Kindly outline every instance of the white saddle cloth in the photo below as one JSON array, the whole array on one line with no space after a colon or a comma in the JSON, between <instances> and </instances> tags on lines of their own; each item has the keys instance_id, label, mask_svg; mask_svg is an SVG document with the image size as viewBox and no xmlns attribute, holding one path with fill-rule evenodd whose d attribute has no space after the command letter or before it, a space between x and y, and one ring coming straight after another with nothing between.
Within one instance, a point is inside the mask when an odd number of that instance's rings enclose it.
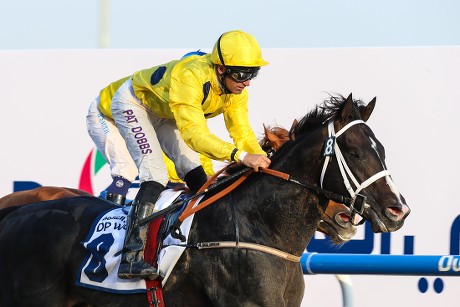
<instances>
[{"instance_id":1,"label":"white saddle cloth","mask_svg":"<svg viewBox=\"0 0 460 307\"><path fill-rule=\"evenodd\" d=\"M88 251L88 255L84 260L77 274L76 284L83 287L92 288L108 292L129 294L132 293L144 293L146 290L146 284L144 279L122 279L118 278L117 273L121 258L121 251L123 246L126 229L126 221L130 206L121 208L116 208L105 212L100 215L93 224L86 239L82 244ZM179 258L185 249L183 246L168 246L160 251L158 258L158 264L161 274L166 277L162 280L164 285L173 268ZM162 193L155 207L158 210L164 209L180 196L183 191L165 190ZM193 216L191 216L182 223L181 228L182 233L187 239ZM183 245L187 243L168 236L164 241L164 245L179 244Z\"/></svg>"}]
</instances>

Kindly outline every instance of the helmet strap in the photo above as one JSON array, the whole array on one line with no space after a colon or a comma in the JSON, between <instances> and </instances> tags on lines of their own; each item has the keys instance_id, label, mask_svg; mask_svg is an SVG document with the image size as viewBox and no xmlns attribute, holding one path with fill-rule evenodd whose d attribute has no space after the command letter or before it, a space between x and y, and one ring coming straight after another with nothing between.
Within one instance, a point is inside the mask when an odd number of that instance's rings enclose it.
<instances>
[{"instance_id":1,"label":"helmet strap","mask_svg":"<svg viewBox=\"0 0 460 307\"><path fill-rule=\"evenodd\" d=\"M227 94L231 93L228 89L225 83L225 79L228 75L228 71L225 64L222 53L220 44L223 34L220 34L222 35L218 38L217 45L217 50L219 58L221 63L224 68L224 72L221 74L220 75L218 71L218 67L216 64L216 72L218 76L218 80L220 84L223 89L225 94Z\"/></svg>"},{"instance_id":2,"label":"helmet strap","mask_svg":"<svg viewBox=\"0 0 460 307\"><path fill-rule=\"evenodd\" d=\"M221 44L220 46L221 39L223 35L223 34L218 38L217 45L217 50L219 58L221 62L222 66L226 67L223 57L221 49Z\"/></svg>"},{"instance_id":3,"label":"helmet strap","mask_svg":"<svg viewBox=\"0 0 460 307\"><path fill-rule=\"evenodd\" d=\"M225 82L225 78L228 76L228 72L226 68L224 66L224 71L221 75L218 70L218 66L216 63L215 70L219 84L221 88L225 94L230 94L231 92L227 87Z\"/></svg>"}]
</instances>

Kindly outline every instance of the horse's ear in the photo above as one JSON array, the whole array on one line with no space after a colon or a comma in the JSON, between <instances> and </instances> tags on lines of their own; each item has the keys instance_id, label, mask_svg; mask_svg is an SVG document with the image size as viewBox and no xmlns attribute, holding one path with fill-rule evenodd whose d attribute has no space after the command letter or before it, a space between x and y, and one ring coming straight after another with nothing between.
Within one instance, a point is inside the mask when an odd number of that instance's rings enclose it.
<instances>
[{"instance_id":1,"label":"horse's ear","mask_svg":"<svg viewBox=\"0 0 460 307\"><path fill-rule=\"evenodd\" d=\"M347 98L346 98L341 111L340 116L341 123L344 124L348 123L353 117L353 101L352 94L351 92Z\"/></svg>"},{"instance_id":2,"label":"horse's ear","mask_svg":"<svg viewBox=\"0 0 460 307\"><path fill-rule=\"evenodd\" d=\"M361 113L362 120L367 121L369 118L375 107L376 99L376 97L374 97L367 105L366 107L360 109L360 113Z\"/></svg>"},{"instance_id":3,"label":"horse's ear","mask_svg":"<svg viewBox=\"0 0 460 307\"><path fill-rule=\"evenodd\" d=\"M263 124L265 136L266 139L268 139L268 134L271 133L267 127L266 128L265 124Z\"/></svg>"},{"instance_id":4,"label":"horse's ear","mask_svg":"<svg viewBox=\"0 0 460 307\"><path fill-rule=\"evenodd\" d=\"M271 147L276 151L282 145L281 142L280 138L264 125L265 136L268 141L269 142Z\"/></svg>"},{"instance_id":5,"label":"horse's ear","mask_svg":"<svg viewBox=\"0 0 460 307\"><path fill-rule=\"evenodd\" d=\"M289 134L290 139L294 141L295 139L294 129L298 124L298 120L296 119L294 119L293 123L292 123L290 131L290 136Z\"/></svg>"}]
</instances>

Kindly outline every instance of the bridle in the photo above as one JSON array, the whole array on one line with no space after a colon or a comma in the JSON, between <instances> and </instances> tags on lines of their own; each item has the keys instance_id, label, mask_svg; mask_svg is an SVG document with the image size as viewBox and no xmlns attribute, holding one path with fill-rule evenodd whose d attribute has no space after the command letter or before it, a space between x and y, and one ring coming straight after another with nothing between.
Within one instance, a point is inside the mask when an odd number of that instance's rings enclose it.
<instances>
[{"instance_id":1,"label":"bridle","mask_svg":"<svg viewBox=\"0 0 460 307\"><path fill-rule=\"evenodd\" d=\"M352 200L349 206L351 217L351 224L355 226L365 223L363 218L359 223L355 223L354 220L355 215L358 214L362 217L366 205L366 196L360 194L361 191L379 179L385 177L389 180L391 180L389 171L385 169L375 174L364 181L360 184L351 171L344 158L344 157L336 140L339 137L351 127L358 124L365 124L364 120L355 120L342 127L336 134L334 126L334 120L330 120L328 124L328 137L325 142L325 147L323 153L325 157L320 178L320 185L323 189L323 182L331 157L335 154L338 165L345 187L349 194ZM356 188L354 191L349 179L350 178Z\"/></svg>"}]
</instances>

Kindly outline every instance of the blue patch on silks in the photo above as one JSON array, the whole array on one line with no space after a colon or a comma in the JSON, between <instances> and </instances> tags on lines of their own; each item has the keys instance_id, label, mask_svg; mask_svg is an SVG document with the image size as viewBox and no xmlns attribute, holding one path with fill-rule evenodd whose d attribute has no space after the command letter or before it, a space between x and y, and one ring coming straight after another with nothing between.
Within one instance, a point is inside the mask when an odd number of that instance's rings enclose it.
<instances>
[{"instance_id":1,"label":"blue patch on silks","mask_svg":"<svg viewBox=\"0 0 460 307\"><path fill-rule=\"evenodd\" d=\"M203 105L205 102L209 94L211 86L211 82L209 81L208 81L204 84L203 85L203 94L204 96L201 104Z\"/></svg>"},{"instance_id":2,"label":"blue patch on silks","mask_svg":"<svg viewBox=\"0 0 460 307\"><path fill-rule=\"evenodd\" d=\"M206 52L202 52L199 48L199 50L186 53L182 58L184 58L192 55L196 55L201 56L206 54Z\"/></svg>"},{"instance_id":3,"label":"blue patch on silks","mask_svg":"<svg viewBox=\"0 0 460 307\"><path fill-rule=\"evenodd\" d=\"M161 80L164 75L166 71L166 67L164 66L160 66L152 75L150 80L151 84L151 85L155 85Z\"/></svg>"}]
</instances>

